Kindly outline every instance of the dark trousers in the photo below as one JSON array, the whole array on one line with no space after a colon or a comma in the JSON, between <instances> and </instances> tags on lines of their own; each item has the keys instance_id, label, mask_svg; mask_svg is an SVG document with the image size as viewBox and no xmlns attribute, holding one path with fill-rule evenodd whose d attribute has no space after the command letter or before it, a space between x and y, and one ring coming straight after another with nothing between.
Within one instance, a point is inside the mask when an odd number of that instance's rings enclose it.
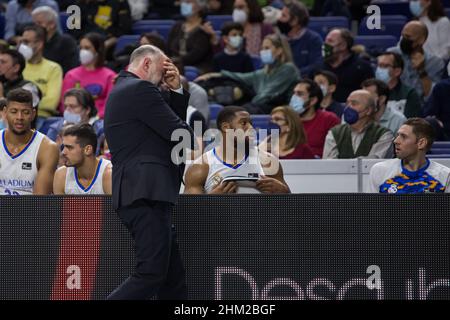
<instances>
[{"instance_id":1,"label":"dark trousers","mask_svg":"<svg viewBox=\"0 0 450 320\"><path fill-rule=\"evenodd\" d=\"M187 292L185 278L185 273L176 239L176 233L171 221L173 205L166 202L138 200L129 206L118 209L119 217L130 232L135 243L136 266L134 273L109 295L107 299L116 300L141 300L151 298L156 295L160 299L187 299Z\"/></svg>"}]
</instances>

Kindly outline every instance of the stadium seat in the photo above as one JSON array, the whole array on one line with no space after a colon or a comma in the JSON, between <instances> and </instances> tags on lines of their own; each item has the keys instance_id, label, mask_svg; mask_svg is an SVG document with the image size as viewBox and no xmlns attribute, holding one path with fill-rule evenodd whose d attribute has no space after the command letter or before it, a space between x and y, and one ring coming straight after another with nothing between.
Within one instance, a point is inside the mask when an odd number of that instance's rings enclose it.
<instances>
[{"instance_id":1,"label":"stadium seat","mask_svg":"<svg viewBox=\"0 0 450 320\"><path fill-rule=\"evenodd\" d=\"M214 103L210 103L212 104L209 104L210 118L211 121L215 121L217 118L218 113L224 108L224 106L219 104Z\"/></svg>"},{"instance_id":2,"label":"stadium seat","mask_svg":"<svg viewBox=\"0 0 450 320\"><path fill-rule=\"evenodd\" d=\"M439 158L437 159L444 158L450 158L450 154L428 154L427 157L431 159L435 159Z\"/></svg>"},{"instance_id":3,"label":"stadium seat","mask_svg":"<svg viewBox=\"0 0 450 320\"><path fill-rule=\"evenodd\" d=\"M59 13L59 17L61 28L64 33L68 32L70 30L67 27L67 20L69 16L70 15L66 12L62 12L64 11L60 12Z\"/></svg>"},{"instance_id":4,"label":"stadium seat","mask_svg":"<svg viewBox=\"0 0 450 320\"><path fill-rule=\"evenodd\" d=\"M366 50L370 55L375 56L385 51L389 48L397 45L398 40L395 36L389 35L366 35L362 36L355 36L355 44L359 44L365 46Z\"/></svg>"},{"instance_id":5,"label":"stadium seat","mask_svg":"<svg viewBox=\"0 0 450 320\"><path fill-rule=\"evenodd\" d=\"M445 11L448 18L450 19L450 8L446 8Z\"/></svg>"},{"instance_id":6,"label":"stadium seat","mask_svg":"<svg viewBox=\"0 0 450 320\"><path fill-rule=\"evenodd\" d=\"M53 124L62 119L60 118L62 117L50 117L46 119L45 120L40 129L39 128L39 132L46 135L47 134L50 127Z\"/></svg>"},{"instance_id":7,"label":"stadium seat","mask_svg":"<svg viewBox=\"0 0 450 320\"><path fill-rule=\"evenodd\" d=\"M450 152L450 141L435 141L432 146L432 148L445 148L449 149Z\"/></svg>"},{"instance_id":8,"label":"stadium seat","mask_svg":"<svg viewBox=\"0 0 450 320\"><path fill-rule=\"evenodd\" d=\"M263 64L261 60L260 56L256 56L252 55L251 57L253 66L255 70L259 69L263 67Z\"/></svg>"},{"instance_id":9,"label":"stadium seat","mask_svg":"<svg viewBox=\"0 0 450 320\"><path fill-rule=\"evenodd\" d=\"M199 75L199 69L194 66L185 66L184 69L184 75L188 81L192 81L196 79Z\"/></svg>"},{"instance_id":10,"label":"stadium seat","mask_svg":"<svg viewBox=\"0 0 450 320\"><path fill-rule=\"evenodd\" d=\"M222 26L225 22L232 22L233 20L231 15L210 15L205 19L210 22L214 30L221 30Z\"/></svg>"},{"instance_id":11,"label":"stadium seat","mask_svg":"<svg viewBox=\"0 0 450 320\"><path fill-rule=\"evenodd\" d=\"M399 39L403 28L407 21L407 17L400 15L395 15L391 16L381 16L381 29L368 29L367 24L368 15L363 19L359 27L359 35L392 35Z\"/></svg>"},{"instance_id":12,"label":"stadium seat","mask_svg":"<svg viewBox=\"0 0 450 320\"><path fill-rule=\"evenodd\" d=\"M251 115L252 126L257 130L260 129L264 129L268 130L273 128L273 125L271 121L271 115Z\"/></svg>"},{"instance_id":13,"label":"stadium seat","mask_svg":"<svg viewBox=\"0 0 450 320\"><path fill-rule=\"evenodd\" d=\"M152 31L156 32L160 35L166 40L168 39L168 35L174 24L174 20L142 20L134 23L132 29L132 33L136 35L140 35L143 33L148 32L152 32Z\"/></svg>"},{"instance_id":14,"label":"stadium seat","mask_svg":"<svg viewBox=\"0 0 450 320\"><path fill-rule=\"evenodd\" d=\"M409 2L407 1L401 1L381 0L375 0L371 2L371 4L376 5L380 7L381 15L403 15L407 17L408 18L412 18L412 15L409 8Z\"/></svg>"},{"instance_id":15,"label":"stadium seat","mask_svg":"<svg viewBox=\"0 0 450 320\"><path fill-rule=\"evenodd\" d=\"M327 17L311 17L308 26L312 30L318 32L324 40L330 30L336 27L345 28L349 28L349 22L346 17L336 16L331 16Z\"/></svg>"},{"instance_id":16,"label":"stadium seat","mask_svg":"<svg viewBox=\"0 0 450 320\"><path fill-rule=\"evenodd\" d=\"M115 54L118 53L128 45L131 44L137 44L139 40L140 36L138 35L123 35L118 38L116 46L114 52Z\"/></svg>"}]
</instances>

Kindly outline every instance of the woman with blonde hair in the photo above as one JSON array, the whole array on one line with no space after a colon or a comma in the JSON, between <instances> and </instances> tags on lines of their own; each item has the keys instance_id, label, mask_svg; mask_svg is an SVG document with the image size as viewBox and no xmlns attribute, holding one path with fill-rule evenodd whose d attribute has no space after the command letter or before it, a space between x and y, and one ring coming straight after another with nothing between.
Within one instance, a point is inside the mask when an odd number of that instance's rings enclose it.
<instances>
[{"instance_id":1,"label":"woman with blonde hair","mask_svg":"<svg viewBox=\"0 0 450 320\"><path fill-rule=\"evenodd\" d=\"M195 80L197 81L206 80L216 77L224 77L232 79L251 89L255 94L250 103L243 106L250 114L269 114L274 106L289 102L287 95L291 93L291 89L300 78L299 72L297 68L292 62L292 54L288 42L284 36L276 34L265 36L260 53L260 57L265 67L252 72L244 73L232 72L223 70L219 73L211 73L203 75Z\"/></svg>"},{"instance_id":2,"label":"woman with blonde hair","mask_svg":"<svg viewBox=\"0 0 450 320\"><path fill-rule=\"evenodd\" d=\"M271 113L271 121L281 128L278 141L272 141L272 137L270 136L260 144L260 149L268 151L281 159L314 159L313 153L306 142L306 135L302 124L296 112L290 106L280 106L273 109ZM275 144L278 143L278 148L271 150L271 144Z\"/></svg>"}]
</instances>

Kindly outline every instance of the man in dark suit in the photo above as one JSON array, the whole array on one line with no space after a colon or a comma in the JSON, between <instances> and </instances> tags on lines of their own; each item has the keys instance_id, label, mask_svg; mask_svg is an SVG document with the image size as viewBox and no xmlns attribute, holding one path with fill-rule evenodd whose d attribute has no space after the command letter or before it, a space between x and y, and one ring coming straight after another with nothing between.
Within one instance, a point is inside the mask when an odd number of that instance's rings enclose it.
<instances>
[{"instance_id":1,"label":"man in dark suit","mask_svg":"<svg viewBox=\"0 0 450 320\"><path fill-rule=\"evenodd\" d=\"M183 91L178 70L162 51L152 45L145 45L135 49L130 58L129 71L121 71L115 86L107 100L104 122L105 135L112 155L113 170L112 187L113 207L117 212L121 220L130 232L135 242L136 260L136 268L134 273L109 295L108 299L146 299L157 295L161 299L187 299L185 279L185 272L181 259L171 219L172 208L178 196L182 174L182 169L171 160L171 151L175 144L171 139L172 132L177 129L186 129L192 136L192 129L181 119L186 119L186 111L190 94ZM170 89L169 105L163 98L159 87L162 83Z\"/></svg>"}]
</instances>

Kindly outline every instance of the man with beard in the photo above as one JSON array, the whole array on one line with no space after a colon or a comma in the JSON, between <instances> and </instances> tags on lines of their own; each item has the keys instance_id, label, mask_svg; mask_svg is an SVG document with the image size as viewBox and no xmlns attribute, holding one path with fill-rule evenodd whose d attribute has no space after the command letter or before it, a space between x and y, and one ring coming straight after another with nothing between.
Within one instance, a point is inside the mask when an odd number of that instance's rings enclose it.
<instances>
[{"instance_id":1,"label":"man with beard","mask_svg":"<svg viewBox=\"0 0 450 320\"><path fill-rule=\"evenodd\" d=\"M189 98L189 93L182 89L179 71L161 50L151 45L143 45L132 52L128 71L120 71L115 87L111 92L107 101L104 122L105 135L112 157L113 170L112 185L112 195L113 207L135 240L136 266L134 273L109 295L108 299L146 299L156 295L161 299L187 299L187 294L184 269L177 244L175 231L171 221L173 207L178 197L184 167L172 158L172 150L177 143L172 140L172 133L177 130L187 134L192 141L193 131L185 121ZM166 103L161 94L160 85L170 88L170 102Z\"/></svg>"},{"instance_id":2,"label":"man with beard","mask_svg":"<svg viewBox=\"0 0 450 320\"><path fill-rule=\"evenodd\" d=\"M22 88L18 88L10 91L7 96L7 103L3 111L9 128L0 131L2 142L0 154L0 195L29 195L33 194L44 195L52 193L52 183L57 164L59 157L59 153L56 144L39 132L31 129L31 124L36 115L36 110L32 104L32 96L30 92Z\"/></svg>"},{"instance_id":3,"label":"man with beard","mask_svg":"<svg viewBox=\"0 0 450 320\"><path fill-rule=\"evenodd\" d=\"M97 146L97 136L91 125L85 123L72 126L63 131L62 136L62 156L65 164L57 170L55 174L53 185L54 194L111 194L111 177L112 169L110 160L95 157Z\"/></svg>"},{"instance_id":4,"label":"man with beard","mask_svg":"<svg viewBox=\"0 0 450 320\"><path fill-rule=\"evenodd\" d=\"M228 106L219 113L217 119L217 128L221 131L220 143L214 148L200 156L187 170L185 180L186 186L184 192L188 194L201 194L205 193L212 194L243 193L290 193L289 187L284 180L281 166L276 158L263 150L258 150L252 143L249 131L253 129L250 118L250 114L242 107ZM246 179L253 180L255 181L246 181Z\"/></svg>"},{"instance_id":5,"label":"man with beard","mask_svg":"<svg viewBox=\"0 0 450 320\"><path fill-rule=\"evenodd\" d=\"M323 61L321 53L322 43L322 39L320 35L314 31L310 30L307 26L309 22L309 14L307 9L303 3L295 1L293 1L286 5L285 5L281 11L281 15L277 23L279 30L287 36L292 52L294 62L299 69L301 75L307 75L316 67L321 65Z\"/></svg>"},{"instance_id":6,"label":"man with beard","mask_svg":"<svg viewBox=\"0 0 450 320\"><path fill-rule=\"evenodd\" d=\"M423 51L423 47L428 35L428 31L426 25L419 21L410 21L403 27L401 38L397 47L389 48L388 51L401 54L404 62L404 69L400 79L407 85L415 89L424 102L430 94L434 84L441 80L445 67L444 61L440 58Z\"/></svg>"},{"instance_id":7,"label":"man with beard","mask_svg":"<svg viewBox=\"0 0 450 320\"><path fill-rule=\"evenodd\" d=\"M322 53L324 60L323 65L319 67L319 69L331 71L338 77L338 85L334 95L335 100L339 102L345 102L346 99L351 92L360 88L361 83L365 80L374 77L373 71L369 63L359 58L356 54L352 52L352 48L354 40L349 30L342 28L335 28L329 32L325 39L325 42L322 49ZM314 71L310 76L312 78L314 75Z\"/></svg>"}]
</instances>

